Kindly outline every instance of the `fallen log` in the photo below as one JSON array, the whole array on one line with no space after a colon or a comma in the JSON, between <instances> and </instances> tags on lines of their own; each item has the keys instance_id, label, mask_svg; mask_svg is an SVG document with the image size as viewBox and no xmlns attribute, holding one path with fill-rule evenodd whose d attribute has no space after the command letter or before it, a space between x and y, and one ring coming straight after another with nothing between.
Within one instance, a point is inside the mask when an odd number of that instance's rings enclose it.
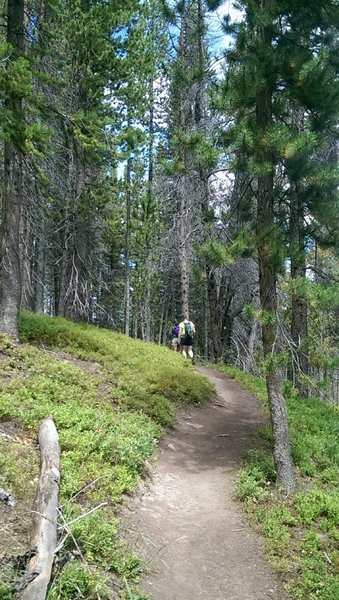
<instances>
[{"instance_id":1,"label":"fallen log","mask_svg":"<svg viewBox=\"0 0 339 600\"><path fill-rule=\"evenodd\" d=\"M57 430L52 418L48 418L42 421L39 432L39 443L41 456L40 461L40 475L35 498L34 509L35 515L31 535L30 549L31 555L23 581L20 587L22 591L21 600L45 600L50 579L57 541L57 519L60 476L60 448Z\"/></svg>"}]
</instances>

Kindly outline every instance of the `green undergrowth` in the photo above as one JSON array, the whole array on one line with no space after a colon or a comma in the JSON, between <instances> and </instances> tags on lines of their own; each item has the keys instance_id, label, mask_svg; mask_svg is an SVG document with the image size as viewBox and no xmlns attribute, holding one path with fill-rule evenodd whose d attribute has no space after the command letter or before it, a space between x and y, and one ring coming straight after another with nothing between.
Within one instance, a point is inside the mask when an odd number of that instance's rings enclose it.
<instances>
[{"instance_id":1,"label":"green undergrowth","mask_svg":"<svg viewBox=\"0 0 339 600\"><path fill-rule=\"evenodd\" d=\"M189 363L173 352L92 326L75 324L64 319L43 317L23 312L20 323L21 346L13 346L7 338L0 338L0 424L8 423L20 433L21 442L9 443L11 436L1 438L0 457L1 485L12 492L20 502L35 487L37 472L36 459L28 452L24 460L24 448L34 446L39 425L43 417L53 416L59 433L62 452L60 539L62 543L55 577L48 595L48 600L63 600L99 598L103 600L114 598L139 599L133 587L142 569L139 558L127 552L119 535L117 506L125 494L133 491L166 426L171 426L177 408L184 403L199 403L211 396L212 388L207 379L196 374ZM0 572L0 600L11 598L13 594L10 582ZM72 522L69 527L62 529L63 524ZM97 509L79 520L92 509Z\"/></svg>"},{"instance_id":2,"label":"green undergrowth","mask_svg":"<svg viewBox=\"0 0 339 600\"><path fill-rule=\"evenodd\" d=\"M236 484L236 495L244 503L251 520L266 539L267 551L273 565L282 575L293 598L300 600L335 600L339 598L339 417L338 408L325 403L317 398L301 399L287 387L286 392L292 452L297 474L297 485L294 494L286 497L274 487L275 473L272 452L272 431L268 425L259 430L259 436L255 448L248 452L244 465L239 472ZM268 415L268 405L265 381L232 367L222 366L217 368L226 373L264 402L264 410Z\"/></svg>"}]
</instances>

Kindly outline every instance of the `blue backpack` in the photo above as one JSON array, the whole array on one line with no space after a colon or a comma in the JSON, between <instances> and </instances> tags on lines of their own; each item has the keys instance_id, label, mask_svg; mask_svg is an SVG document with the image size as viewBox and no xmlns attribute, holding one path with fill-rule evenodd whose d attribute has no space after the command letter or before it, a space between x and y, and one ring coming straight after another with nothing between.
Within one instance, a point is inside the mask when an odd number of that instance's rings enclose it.
<instances>
[{"instance_id":1,"label":"blue backpack","mask_svg":"<svg viewBox=\"0 0 339 600\"><path fill-rule=\"evenodd\" d=\"M179 334L179 325L174 325L172 329L172 338L178 338Z\"/></svg>"}]
</instances>

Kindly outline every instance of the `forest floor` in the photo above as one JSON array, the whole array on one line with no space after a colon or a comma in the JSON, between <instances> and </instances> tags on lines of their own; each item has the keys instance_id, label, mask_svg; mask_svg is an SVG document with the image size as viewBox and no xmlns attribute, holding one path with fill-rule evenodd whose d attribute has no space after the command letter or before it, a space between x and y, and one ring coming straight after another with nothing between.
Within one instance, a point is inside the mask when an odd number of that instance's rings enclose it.
<instances>
[{"instance_id":1,"label":"forest floor","mask_svg":"<svg viewBox=\"0 0 339 600\"><path fill-rule=\"evenodd\" d=\"M257 430L264 420L259 403L247 392L227 376L214 370L202 367L198 371L209 378L216 388L217 395L214 400L200 407L186 407L174 427L160 444L150 480L139 487L139 492L124 505L123 516L131 546L143 557L147 569L140 585L141 593L151 596L153 600L278 600L287 600L288 595L265 559L262 540L247 524L234 495L234 484L237 469Z\"/></svg>"}]
</instances>

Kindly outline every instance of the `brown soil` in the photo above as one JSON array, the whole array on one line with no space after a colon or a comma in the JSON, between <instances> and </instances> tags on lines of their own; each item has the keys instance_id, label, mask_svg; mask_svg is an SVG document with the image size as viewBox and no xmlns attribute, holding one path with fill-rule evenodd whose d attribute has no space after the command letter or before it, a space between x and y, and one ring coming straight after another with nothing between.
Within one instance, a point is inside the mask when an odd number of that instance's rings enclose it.
<instances>
[{"instance_id":1,"label":"brown soil","mask_svg":"<svg viewBox=\"0 0 339 600\"><path fill-rule=\"evenodd\" d=\"M235 500L233 491L235 475L245 451L251 446L252 436L263 421L259 405L255 399L226 376L212 369L200 368L200 372L208 377L215 384L218 396L212 403L202 407L188 408L182 413L174 428L161 443L150 483L140 488L140 494L136 495L123 510L123 519L128 527L131 546L144 558L148 569L141 582L141 591L156 600L285 600L289 598L265 559L262 539L248 528L239 504Z\"/></svg>"},{"instance_id":2,"label":"brown soil","mask_svg":"<svg viewBox=\"0 0 339 600\"><path fill-rule=\"evenodd\" d=\"M17 424L8 421L0 422L0 433L1 447L5 459L10 452L19 466L16 479L20 481L19 490L13 490L11 484L8 489L6 478L0 473L0 487L10 492L15 502L15 506L7 506L5 502L0 501L0 535L1 539L0 552L0 581L6 571L7 559L9 567L13 564L11 559L24 554L27 550L32 518L32 507L37 479L39 459L38 448L35 440L24 432ZM36 473L32 473L32 467L36 463Z\"/></svg>"}]
</instances>

